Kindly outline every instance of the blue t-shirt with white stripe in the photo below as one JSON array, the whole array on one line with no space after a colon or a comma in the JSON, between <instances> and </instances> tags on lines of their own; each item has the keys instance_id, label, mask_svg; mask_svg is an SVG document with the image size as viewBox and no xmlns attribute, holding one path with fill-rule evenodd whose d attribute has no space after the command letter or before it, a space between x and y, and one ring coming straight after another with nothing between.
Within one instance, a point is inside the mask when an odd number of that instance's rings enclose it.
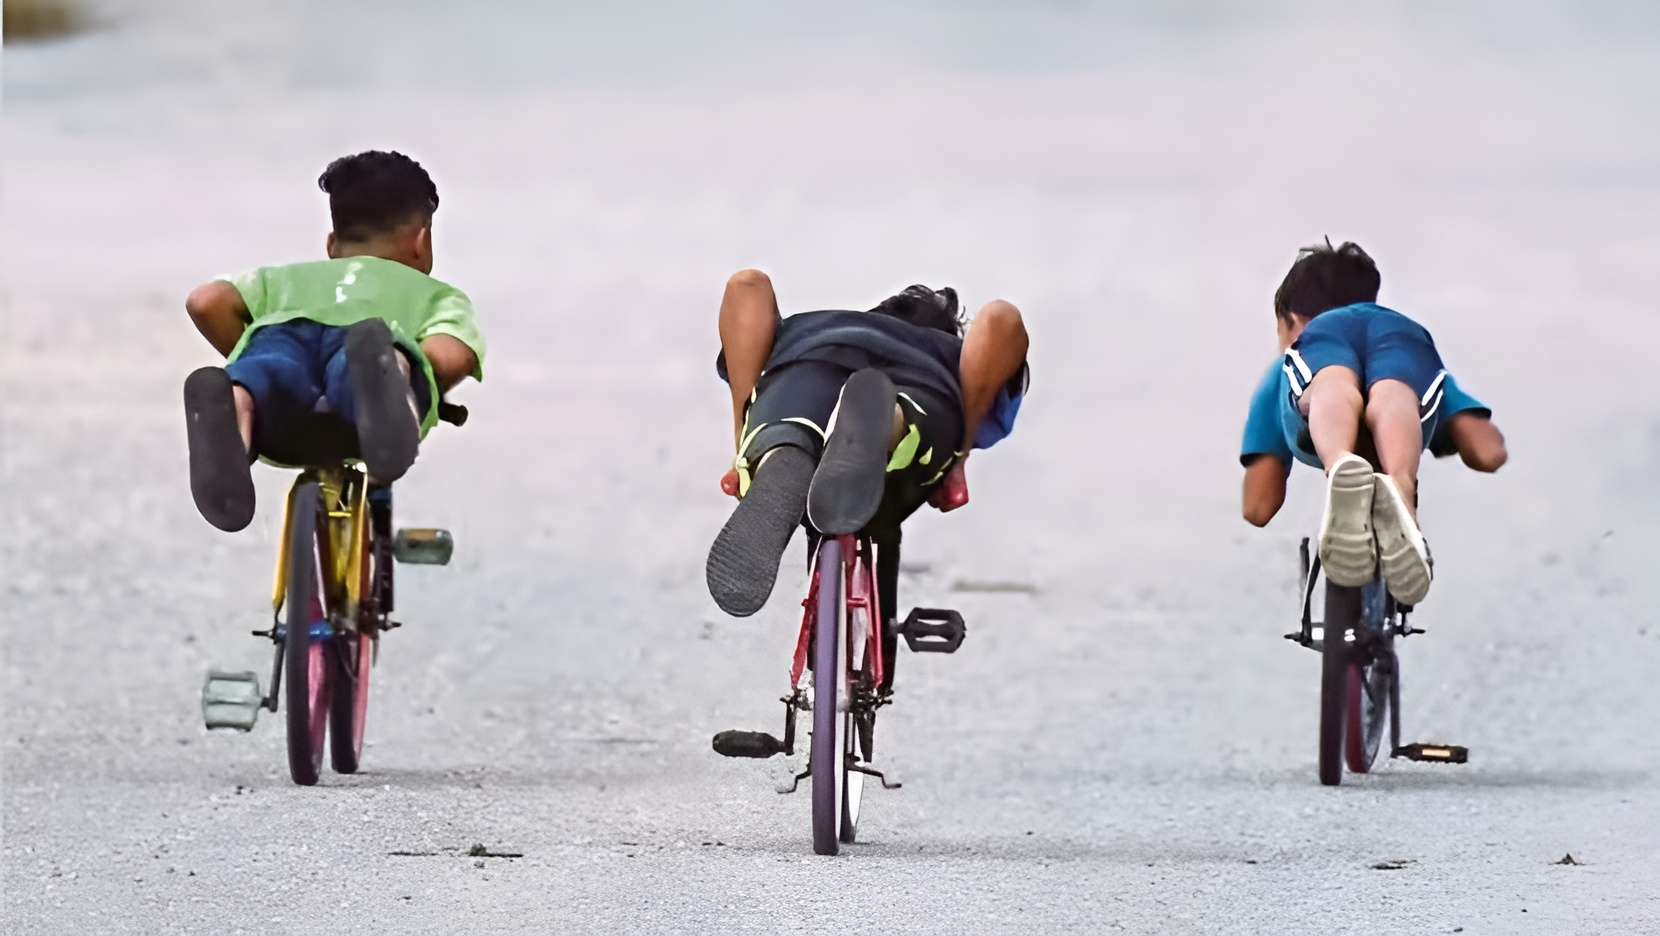
<instances>
[{"instance_id":1,"label":"blue t-shirt with white stripe","mask_svg":"<svg viewBox=\"0 0 1660 936\"><path fill-rule=\"evenodd\" d=\"M1297 444L1304 422L1283 402L1290 399L1289 379L1280 358L1276 358L1262 378L1252 396L1241 447L1241 462L1246 463L1258 455L1271 455L1289 467L1294 459L1317 468L1323 467L1316 455ZM1490 416L1490 408L1461 389L1451 375L1447 374L1443 383L1441 407L1445 418L1463 411L1477 411ZM1449 441L1442 439L1443 432L1425 446L1438 455L1452 454Z\"/></svg>"}]
</instances>

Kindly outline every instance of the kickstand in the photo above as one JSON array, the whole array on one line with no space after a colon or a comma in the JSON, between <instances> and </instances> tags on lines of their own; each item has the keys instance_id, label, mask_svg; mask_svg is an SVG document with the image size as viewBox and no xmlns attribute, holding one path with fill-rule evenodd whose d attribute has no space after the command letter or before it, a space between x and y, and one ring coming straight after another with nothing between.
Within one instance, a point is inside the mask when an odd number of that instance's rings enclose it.
<instances>
[{"instance_id":1,"label":"kickstand","mask_svg":"<svg viewBox=\"0 0 1660 936\"><path fill-rule=\"evenodd\" d=\"M850 764L847 769L878 778L884 789L898 789L902 787L902 782L888 780L881 771L871 767L857 764Z\"/></svg>"},{"instance_id":2,"label":"kickstand","mask_svg":"<svg viewBox=\"0 0 1660 936\"><path fill-rule=\"evenodd\" d=\"M793 775L787 784L781 783L777 786L777 791L780 795L794 793L798 789L800 780L809 778L811 773L811 766L797 774Z\"/></svg>"}]
</instances>

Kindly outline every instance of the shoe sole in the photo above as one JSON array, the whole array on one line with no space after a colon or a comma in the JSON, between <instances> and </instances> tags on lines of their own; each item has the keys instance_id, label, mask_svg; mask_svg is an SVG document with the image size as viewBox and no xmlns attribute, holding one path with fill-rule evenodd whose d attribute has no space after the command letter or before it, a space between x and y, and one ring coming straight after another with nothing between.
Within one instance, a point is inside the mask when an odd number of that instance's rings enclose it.
<instances>
[{"instance_id":1,"label":"shoe sole","mask_svg":"<svg viewBox=\"0 0 1660 936\"><path fill-rule=\"evenodd\" d=\"M810 454L790 445L774 449L756 471L749 489L713 543L706 562L706 578L710 594L724 613L745 618L763 607L774 587L781 559L789 541L801 523L815 466Z\"/></svg>"},{"instance_id":2,"label":"shoe sole","mask_svg":"<svg viewBox=\"0 0 1660 936\"><path fill-rule=\"evenodd\" d=\"M355 420L360 452L370 476L380 483L392 483L404 475L416 459L420 440L420 425L408 402L410 382L398 365L396 345L388 326L381 319L370 319L349 326L345 341L348 374L355 400Z\"/></svg>"},{"instance_id":3,"label":"shoe sole","mask_svg":"<svg viewBox=\"0 0 1660 936\"><path fill-rule=\"evenodd\" d=\"M1319 555L1328 581L1344 587L1361 587L1377 578L1377 547L1372 523L1373 473L1369 464L1357 455L1339 461L1329 477L1326 503L1319 540Z\"/></svg>"},{"instance_id":4,"label":"shoe sole","mask_svg":"<svg viewBox=\"0 0 1660 936\"><path fill-rule=\"evenodd\" d=\"M186 414L189 471L192 496L201 515L216 528L228 532L237 532L249 526L255 511L255 491L251 478L248 452L242 441L237 419L233 384L227 373L220 367L205 367L192 372L185 381L183 395Z\"/></svg>"},{"instance_id":5,"label":"shoe sole","mask_svg":"<svg viewBox=\"0 0 1660 936\"><path fill-rule=\"evenodd\" d=\"M1414 520L1397 485L1387 476L1380 474L1375 476L1372 514L1382 575L1390 594L1401 604L1415 605L1426 596L1433 578L1433 561L1421 532Z\"/></svg>"},{"instance_id":6,"label":"shoe sole","mask_svg":"<svg viewBox=\"0 0 1660 936\"><path fill-rule=\"evenodd\" d=\"M891 380L879 370L868 368L853 373L844 384L832 421L825 448L809 490L807 511L814 528L829 536L858 533L875 515L881 504L886 482L886 470L897 395Z\"/></svg>"}]
</instances>

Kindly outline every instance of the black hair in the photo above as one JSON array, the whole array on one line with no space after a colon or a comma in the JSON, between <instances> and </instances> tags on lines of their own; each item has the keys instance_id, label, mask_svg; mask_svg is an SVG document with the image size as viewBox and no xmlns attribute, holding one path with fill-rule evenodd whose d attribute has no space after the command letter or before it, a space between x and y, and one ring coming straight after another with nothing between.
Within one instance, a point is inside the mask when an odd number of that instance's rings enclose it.
<instances>
[{"instance_id":1,"label":"black hair","mask_svg":"<svg viewBox=\"0 0 1660 936\"><path fill-rule=\"evenodd\" d=\"M318 179L318 186L328 194L334 233L342 241L359 242L393 230L413 219L429 221L440 203L436 188L428 173L414 160L400 153L372 150L336 159L330 163Z\"/></svg>"},{"instance_id":2,"label":"black hair","mask_svg":"<svg viewBox=\"0 0 1660 936\"><path fill-rule=\"evenodd\" d=\"M954 336L961 336L962 324L956 291L951 286L935 290L923 285L912 285L901 292L884 300L869 312L888 315L921 327L938 329Z\"/></svg>"},{"instance_id":3,"label":"black hair","mask_svg":"<svg viewBox=\"0 0 1660 936\"><path fill-rule=\"evenodd\" d=\"M1288 319L1293 313L1304 318L1311 318L1328 310L1358 303L1375 301L1380 287L1380 275L1372 258L1354 242L1346 242L1333 249L1328 236L1324 243L1303 248L1275 294L1274 309L1277 318Z\"/></svg>"}]
</instances>

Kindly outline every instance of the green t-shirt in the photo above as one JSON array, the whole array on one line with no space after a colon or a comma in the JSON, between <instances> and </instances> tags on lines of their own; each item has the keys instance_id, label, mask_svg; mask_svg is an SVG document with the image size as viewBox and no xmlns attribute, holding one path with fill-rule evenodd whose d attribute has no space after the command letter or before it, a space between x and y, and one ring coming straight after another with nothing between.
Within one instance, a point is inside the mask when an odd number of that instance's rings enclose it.
<instances>
[{"instance_id":1,"label":"green t-shirt","mask_svg":"<svg viewBox=\"0 0 1660 936\"><path fill-rule=\"evenodd\" d=\"M253 334L265 326L303 319L327 325L344 326L376 317L387 322L395 338L420 365L432 390L430 398L433 402L423 420L423 435L436 424L438 392L431 368L418 343L431 335L448 334L468 346L478 359L472 377L481 380L486 347L471 302L463 292L402 263L370 256L360 256L262 268L222 279L235 286L248 308L252 321L227 359L232 362L242 354Z\"/></svg>"}]
</instances>

